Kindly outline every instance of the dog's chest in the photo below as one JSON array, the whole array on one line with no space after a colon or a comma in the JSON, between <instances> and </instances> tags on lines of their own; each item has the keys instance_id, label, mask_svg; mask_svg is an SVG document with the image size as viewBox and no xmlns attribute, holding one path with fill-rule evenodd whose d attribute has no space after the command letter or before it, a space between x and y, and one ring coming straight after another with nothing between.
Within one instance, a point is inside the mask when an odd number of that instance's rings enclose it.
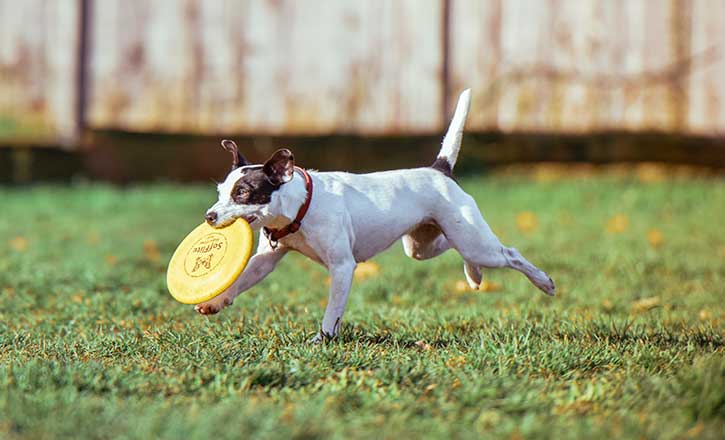
<instances>
[{"instance_id":1,"label":"dog's chest","mask_svg":"<svg viewBox=\"0 0 725 440\"><path fill-rule=\"evenodd\" d=\"M304 255L314 261L323 265L326 265L319 256L317 251L311 246L307 242L304 237L303 233L298 233L293 236L288 237L282 240L281 244L290 249L298 252Z\"/></svg>"}]
</instances>

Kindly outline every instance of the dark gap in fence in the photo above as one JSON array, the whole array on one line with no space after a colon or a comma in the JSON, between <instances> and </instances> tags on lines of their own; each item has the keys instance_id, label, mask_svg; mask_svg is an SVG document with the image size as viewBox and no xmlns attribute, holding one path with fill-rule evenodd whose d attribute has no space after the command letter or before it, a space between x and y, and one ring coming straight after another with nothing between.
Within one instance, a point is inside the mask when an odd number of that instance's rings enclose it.
<instances>
[{"instance_id":1,"label":"dark gap in fence","mask_svg":"<svg viewBox=\"0 0 725 440\"><path fill-rule=\"evenodd\" d=\"M85 137L89 144L83 149L71 152L48 148L0 149L0 182L45 181L67 181L77 177L120 183L140 181L159 181L206 182L224 177L229 168L229 156L220 148L218 136L207 136L110 132L92 132ZM657 133L603 133L590 135L508 134L493 133L466 134L456 169L457 175L476 174L501 165L542 162L607 164L651 162L699 166L710 174L725 175L725 139L672 135ZM440 136L392 137L346 136L294 137L285 136L270 137L232 136L249 159L261 163L277 148L285 145L293 150L299 165L313 169L359 172L426 166L432 161L440 147Z\"/></svg>"},{"instance_id":2,"label":"dark gap in fence","mask_svg":"<svg viewBox=\"0 0 725 440\"><path fill-rule=\"evenodd\" d=\"M86 121L87 105L89 81L88 80L88 63L90 46L91 24L91 0L79 0L79 26L78 45L76 75L77 88L76 107L76 125L77 129L76 136L78 137L82 136L87 126Z\"/></svg>"}]
</instances>

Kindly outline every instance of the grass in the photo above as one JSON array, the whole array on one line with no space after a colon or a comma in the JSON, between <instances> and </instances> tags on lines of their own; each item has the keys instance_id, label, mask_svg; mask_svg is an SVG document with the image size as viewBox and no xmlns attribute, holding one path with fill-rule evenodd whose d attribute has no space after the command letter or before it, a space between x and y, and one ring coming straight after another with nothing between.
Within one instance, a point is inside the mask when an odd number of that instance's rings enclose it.
<instances>
[{"instance_id":1,"label":"grass","mask_svg":"<svg viewBox=\"0 0 725 440\"><path fill-rule=\"evenodd\" d=\"M165 289L165 263L182 237L201 220L201 214L214 198L213 186L152 185L120 189L100 185L46 186L0 190L0 390L0 437L12 438L259 438L358 437L553 438L722 438L725 419L725 353L722 324L725 313L725 181L718 178L678 178L646 183L628 176L599 176L543 182L521 175L463 178L462 185L475 197L495 232L556 279L559 296L546 298L515 271L486 271L489 292L461 291L462 263L453 251L428 262L407 260L398 244L367 267L368 278L355 281L340 339L317 347L305 343L317 330L326 300L325 270L297 255L290 255L266 281L248 292L220 314L208 319L173 301Z\"/></svg>"}]
</instances>

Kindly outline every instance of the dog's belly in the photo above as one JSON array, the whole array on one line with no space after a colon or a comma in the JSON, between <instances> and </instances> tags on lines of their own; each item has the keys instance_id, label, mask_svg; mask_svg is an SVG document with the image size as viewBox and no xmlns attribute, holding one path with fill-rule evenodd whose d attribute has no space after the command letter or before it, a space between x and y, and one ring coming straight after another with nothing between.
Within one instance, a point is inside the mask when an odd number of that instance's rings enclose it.
<instances>
[{"instance_id":1,"label":"dog's belly","mask_svg":"<svg viewBox=\"0 0 725 440\"><path fill-rule=\"evenodd\" d=\"M384 251L389 248L397 241L412 230L417 229L428 222L427 219L417 218L413 221L407 222L400 222L393 224L381 224L374 227L365 227L363 230L356 233L355 245L353 249L353 254L357 262L365 261Z\"/></svg>"}]
</instances>

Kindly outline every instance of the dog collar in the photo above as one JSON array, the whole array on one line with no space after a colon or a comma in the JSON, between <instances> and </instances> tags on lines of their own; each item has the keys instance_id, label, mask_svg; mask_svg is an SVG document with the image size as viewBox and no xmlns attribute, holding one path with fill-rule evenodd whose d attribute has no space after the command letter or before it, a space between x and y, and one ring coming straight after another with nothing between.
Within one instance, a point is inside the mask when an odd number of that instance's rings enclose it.
<instances>
[{"instance_id":1,"label":"dog collar","mask_svg":"<svg viewBox=\"0 0 725 440\"><path fill-rule=\"evenodd\" d=\"M278 229L264 227L263 232L265 236L269 241L273 249L276 249L279 240L290 234L297 232L301 228L301 223L309 208L311 201L313 190L313 182L309 173L301 167L295 166L295 171L299 172L303 177L305 181L306 193L306 197L295 218L291 223L282 228Z\"/></svg>"}]
</instances>

